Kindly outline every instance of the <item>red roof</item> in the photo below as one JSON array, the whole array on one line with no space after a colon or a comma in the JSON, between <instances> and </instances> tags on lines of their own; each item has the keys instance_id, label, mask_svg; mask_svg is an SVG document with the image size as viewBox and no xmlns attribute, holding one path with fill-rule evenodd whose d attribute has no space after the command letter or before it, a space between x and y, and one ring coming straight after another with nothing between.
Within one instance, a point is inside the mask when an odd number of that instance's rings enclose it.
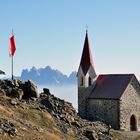
<instances>
[{"instance_id":1,"label":"red roof","mask_svg":"<svg viewBox=\"0 0 140 140\"><path fill-rule=\"evenodd\" d=\"M86 31L86 35L84 45L83 51L81 59L80 66L81 66L84 73L85 76L87 72L91 64L92 65L93 64L92 57L91 53L90 48L88 37L88 33Z\"/></svg>"},{"instance_id":2,"label":"red roof","mask_svg":"<svg viewBox=\"0 0 140 140\"><path fill-rule=\"evenodd\" d=\"M106 75L99 75L96 81L96 84L89 97L91 99L120 99L126 88L130 82L133 77L135 77L134 74L110 74ZM137 80L136 77L135 79ZM139 87L140 89L140 84Z\"/></svg>"}]
</instances>

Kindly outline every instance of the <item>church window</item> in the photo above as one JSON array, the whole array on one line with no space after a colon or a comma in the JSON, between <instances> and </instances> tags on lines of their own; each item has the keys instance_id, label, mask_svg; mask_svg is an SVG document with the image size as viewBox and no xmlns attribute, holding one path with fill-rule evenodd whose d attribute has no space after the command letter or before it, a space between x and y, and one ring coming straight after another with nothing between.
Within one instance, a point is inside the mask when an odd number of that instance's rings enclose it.
<instances>
[{"instance_id":1,"label":"church window","mask_svg":"<svg viewBox=\"0 0 140 140\"><path fill-rule=\"evenodd\" d=\"M83 77L81 77L81 82L80 86L83 86Z\"/></svg>"},{"instance_id":2,"label":"church window","mask_svg":"<svg viewBox=\"0 0 140 140\"><path fill-rule=\"evenodd\" d=\"M88 80L88 84L90 87L91 83L91 77L89 77Z\"/></svg>"}]
</instances>

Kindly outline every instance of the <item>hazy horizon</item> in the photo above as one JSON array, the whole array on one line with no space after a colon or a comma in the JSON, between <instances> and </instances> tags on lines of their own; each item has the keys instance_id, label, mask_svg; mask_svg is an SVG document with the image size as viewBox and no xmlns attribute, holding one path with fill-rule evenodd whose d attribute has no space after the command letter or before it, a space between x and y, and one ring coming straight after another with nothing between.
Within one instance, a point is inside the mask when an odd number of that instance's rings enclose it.
<instances>
[{"instance_id":1,"label":"hazy horizon","mask_svg":"<svg viewBox=\"0 0 140 140\"><path fill-rule=\"evenodd\" d=\"M47 88L49 89L51 94L59 98L68 102L72 103L73 107L77 110L78 110L78 91L77 84L73 85L58 86L48 85L37 85L38 89L40 93L43 91L43 88Z\"/></svg>"}]
</instances>

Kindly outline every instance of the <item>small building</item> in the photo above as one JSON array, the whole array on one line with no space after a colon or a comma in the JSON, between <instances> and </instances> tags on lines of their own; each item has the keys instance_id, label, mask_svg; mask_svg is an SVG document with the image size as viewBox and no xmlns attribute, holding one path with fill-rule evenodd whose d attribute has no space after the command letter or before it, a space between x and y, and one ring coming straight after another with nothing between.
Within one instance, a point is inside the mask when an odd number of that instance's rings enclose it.
<instances>
[{"instance_id":1,"label":"small building","mask_svg":"<svg viewBox=\"0 0 140 140\"><path fill-rule=\"evenodd\" d=\"M86 31L86 34L83 51L80 64L77 75L78 81L78 112L81 117L95 121L98 120L103 122L115 129L119 130L132 131L140 131L140 85L135 75L133 74L100 74L97 76L95 71L95 67L94 67L88 38L88 34Z\"/></svg>"}]
</instances>

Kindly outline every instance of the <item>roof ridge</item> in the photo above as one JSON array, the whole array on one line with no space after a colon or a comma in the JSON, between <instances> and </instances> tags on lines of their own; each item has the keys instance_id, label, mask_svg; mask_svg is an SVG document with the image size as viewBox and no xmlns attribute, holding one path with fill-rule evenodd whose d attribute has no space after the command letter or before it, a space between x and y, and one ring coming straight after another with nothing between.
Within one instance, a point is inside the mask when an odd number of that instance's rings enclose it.
<instances>
[{"instance_id":1,"label":"roof ridge","mask_svg":"<svg viewBox=\"0 0 140 140\"><path fill-rule=\"evenodd\" d=\"M127 73L129 74L125 73L120 73L122 74L115 73L117 74L114 73L112 74L98 74L101 75L105 75L103 76L107 75L105 76L110 75L136 75L133 73Z\"/></svg>"}]
</instances>

